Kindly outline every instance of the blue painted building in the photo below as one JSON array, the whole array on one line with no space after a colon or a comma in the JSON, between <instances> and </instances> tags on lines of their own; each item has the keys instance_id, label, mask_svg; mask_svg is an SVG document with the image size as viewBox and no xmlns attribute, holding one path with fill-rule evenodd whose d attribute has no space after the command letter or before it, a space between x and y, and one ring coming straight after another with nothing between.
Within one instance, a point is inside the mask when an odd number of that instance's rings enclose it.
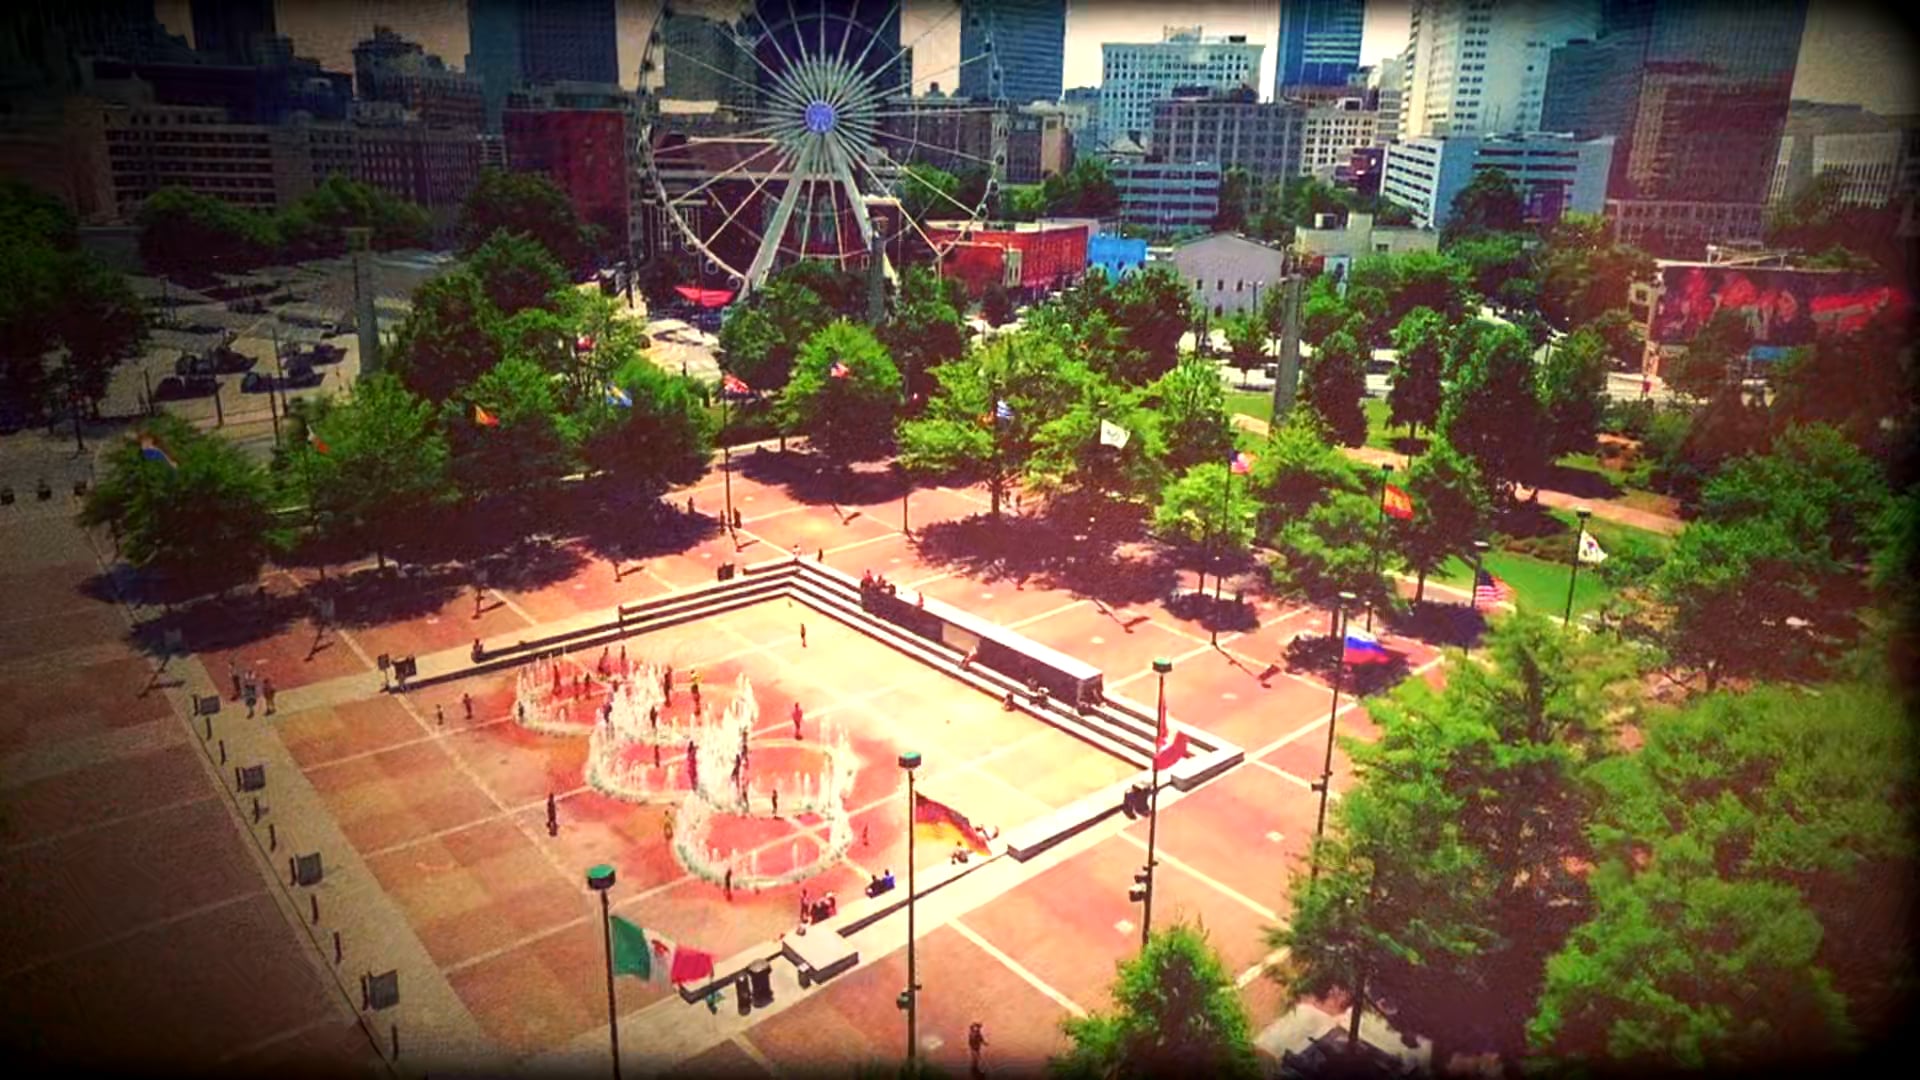
<instances>
[{"instance_id":1,"label":"blue painted building","mask_svg":"<svg viewBox=\"0 0 1920 1080\"><path fill-rule=\"evenodd\" d=\"M1280 97L1279 88L1291 86L1343 86L1359 65L1365 6L1364 0L1282 0L1275 77L1275 98Z\"/></svg>"},{"instance_id":2,"label":"blue painted building","mask_svg":"<svg viewBox=\"0 0 1920 1080\"><path fill-rule=\"evenodd\" d=\"M1147 256L1147 240L1143 238L1128 238L1115 233L1102 233L1092 237L1088 244L1088 269L1101 268L1110 280L1116 280L1143 265Z\"/></svg>"}]
</instances>

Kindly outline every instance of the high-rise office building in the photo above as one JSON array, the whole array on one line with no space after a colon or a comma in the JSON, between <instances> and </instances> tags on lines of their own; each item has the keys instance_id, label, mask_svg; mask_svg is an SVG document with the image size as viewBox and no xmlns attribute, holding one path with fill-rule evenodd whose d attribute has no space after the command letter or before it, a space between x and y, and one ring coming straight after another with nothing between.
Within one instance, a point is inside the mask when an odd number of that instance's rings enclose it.
<instances>
[{"instance_id":1,"label":"high-rise office building","mask_svg":"<svg viewBox=\"0 0 1920 1080\"><path fill-rule=\"evenodd\" d=\"M448 69L439 57L425 53L423 47L393 32L390 28L376 25L374 35L354 46L355 92L360 101L393 103L413 113L416 120L430 128L478 131L484 124L484 97L479 79Z\"/></svg>"},{"instance_id":2,"label":"high-rise office building","mask_svg":"<svg viewBox=\"0 0 1920 1080\"><path fill-rule=\"evenodd\" d=\"M273 0L194 0L190 8L196 50L225 62L239 64L257 63L261 58L260 47L261 39L274 37L276 30Z\"/></svg>"},{"instance_id":3,"label":"high-rise office building","mask_svg":"<svg viewBox=\"0 0 1920 1080\"><path fill-rule=\"evenodd\" d=\"M1183 92L1155 104L1153 144L1162 161L1178 164L1208 162L1227 168L1244 168L1263 184L1281 181L1300 173L1302 166L1303 119L1308 109L1300 103L1285 101L1261 103L1250 87L1227 92Z\"/></svg>"},{"instance_id":4,"label":"high-rise office building","mask_svg":"<svg viewBox=\"0 0 1920 1080\"><path fill-rule=\"evenodd\" d=\"M1596 0L1414 0L1410 15L1409 45L1410 69L1405 85L1400 130L1401 138L1534 132L1539 129L1551 50L1571 40L1594 37L1601 17Z\"/></svg>"},{"instance_id":5,"label":"high-rise office building","mask_svg":"<svg viewBox=\"0 0 1920 1080\"><path fill-rule=\"evenodd\" d=\"M960 96L973 99L1005 100L1018 107L1038 101L1058 102L1063 88L1066 0L962 0L958 83Z\"/></svg>"},{"instance_id":6,"label":"high-rise office building","mask_svg":"<svg viewBox=\"0 0 1920 1080\"><path fill-rule=\"evenodd\" d=\"M1205 38L1200 27L1167 27L1159 43L1104 43L1099 128L1100 138L1106 143L1125 138L1147 147L1151 143L1154 103L1171 97L1176 89L1230 90L1257 84L1264 44L1248 42L1244 35Z\"/></svg>"},{"instance_id":7,"label":"high-rise office building","mask_svg":"<svg viewBox=\"0 0 1920 1080\"><path fill-rule=\"evenodd\" d=\"M1608 0L1596 39L1555 51L1543 124L1583 136L1616 135L1607 206L1616 238L1664 256L1695 257L1710 243L1759 240L1788 110L1806 14L1806 0L1787 0L1750 9L1711 4L1655 3L1650 0Z\"/></svg>"},{"instance_id":8,"label":"high-rise office building","mask_svg":"<svg viewBox=\"0 0 1920 1080\"><path fill-rule=\"evenodd\" d=\"M521 86L562 82L619 83L615 0L468 0L470 47L466 69L483 80L489 131L497 131L507 95Z\"/></svg>"},{"instance_id":9,"label":"high-rise office building","mask_svg":"<svg viewBox=\"0 0 1920 1080\"><path fill-rule=\"evenodd\" d=\"M656 51L662 79L661 96L682 101L712 101L730 105L751 106L756 95L758 72L752 52L741 44L739 28L713 16L668 9L659 24L660 46Z\"/></svg>"},{"instance_id":10,"label":"high-rise office building","mask_svg":"<svg viewBox=\"0 0 1920 1080\"><path fill-rule=\"evenodd\" d=\"M1405 58L1403 54L1384 58L1374 70L1368 85L1378 114L1376 128L1376 145L1383 146L1397 139L1402 119L1402 105L1404 96Z\"/></svg>"},{"instance_id":11,"label":"high-rise office building","mask_svg":"<svg viewBox=\"0 0 1920 1080\"><path fill-rule=\"evenodd\" d=\"M1345 86L1348 76L1359 66L1365 5L1364 0L1281 0L1274 97L1282 97L1281 88L1291 86Z\"/></svg>"}]
</instances>

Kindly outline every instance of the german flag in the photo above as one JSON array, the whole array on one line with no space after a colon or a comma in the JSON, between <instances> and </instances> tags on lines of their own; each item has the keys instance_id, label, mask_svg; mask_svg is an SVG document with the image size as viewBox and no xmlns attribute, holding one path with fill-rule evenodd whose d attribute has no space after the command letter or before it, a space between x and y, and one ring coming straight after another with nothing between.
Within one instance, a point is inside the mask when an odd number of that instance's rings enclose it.
<instances>
[{"instance_id":1,"label":"german flag","mask_svg":"<svg viewBox=\"0 0 1920 1080\"><path fill-rule=\"evenodd\" d=\"M946 805L915 792L914 827L916 841L944 844L959 844L979 855L986 855L990 852L988 842L978 827L974 826L966 816Z\"/></svg>"}]
</instances>

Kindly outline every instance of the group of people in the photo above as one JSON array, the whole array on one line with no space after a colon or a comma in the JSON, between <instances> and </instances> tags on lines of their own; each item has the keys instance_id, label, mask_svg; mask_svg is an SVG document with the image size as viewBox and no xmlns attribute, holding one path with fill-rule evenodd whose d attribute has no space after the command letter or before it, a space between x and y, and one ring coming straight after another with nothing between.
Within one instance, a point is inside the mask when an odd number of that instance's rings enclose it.
<instances>
[{"instance_id":1,"label":"group of people","mask_svg":"<svg viewBox=\"0 0 1920 1080\"><path fill-rule=\"evenodd\" d=\"M259 676L250 666L243 672L230 660L228 665L232 691L232 700L246 702L248 718L254 718L257 703L263 702L265 715L272 715L276 710L276 688L271 678Z\"/></svg>"}]
</instances>

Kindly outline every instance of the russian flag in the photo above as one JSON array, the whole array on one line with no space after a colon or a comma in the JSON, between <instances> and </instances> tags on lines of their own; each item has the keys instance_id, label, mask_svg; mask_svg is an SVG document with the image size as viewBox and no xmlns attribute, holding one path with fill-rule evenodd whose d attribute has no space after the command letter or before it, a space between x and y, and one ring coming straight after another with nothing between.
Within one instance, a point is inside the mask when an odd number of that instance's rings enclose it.
<instances>
[{"instance_id":1,"label":"russian flag","mask_svg":"<svg viewBox=\"0 0 1920 1080\"><path fill-rule=\"evenodd\" d=\"M1372 634L1349 628L1346 633L1342 656L1342 663L1357 665L1390 663L1393 657Z\"/></svg>"}]
</instances>

